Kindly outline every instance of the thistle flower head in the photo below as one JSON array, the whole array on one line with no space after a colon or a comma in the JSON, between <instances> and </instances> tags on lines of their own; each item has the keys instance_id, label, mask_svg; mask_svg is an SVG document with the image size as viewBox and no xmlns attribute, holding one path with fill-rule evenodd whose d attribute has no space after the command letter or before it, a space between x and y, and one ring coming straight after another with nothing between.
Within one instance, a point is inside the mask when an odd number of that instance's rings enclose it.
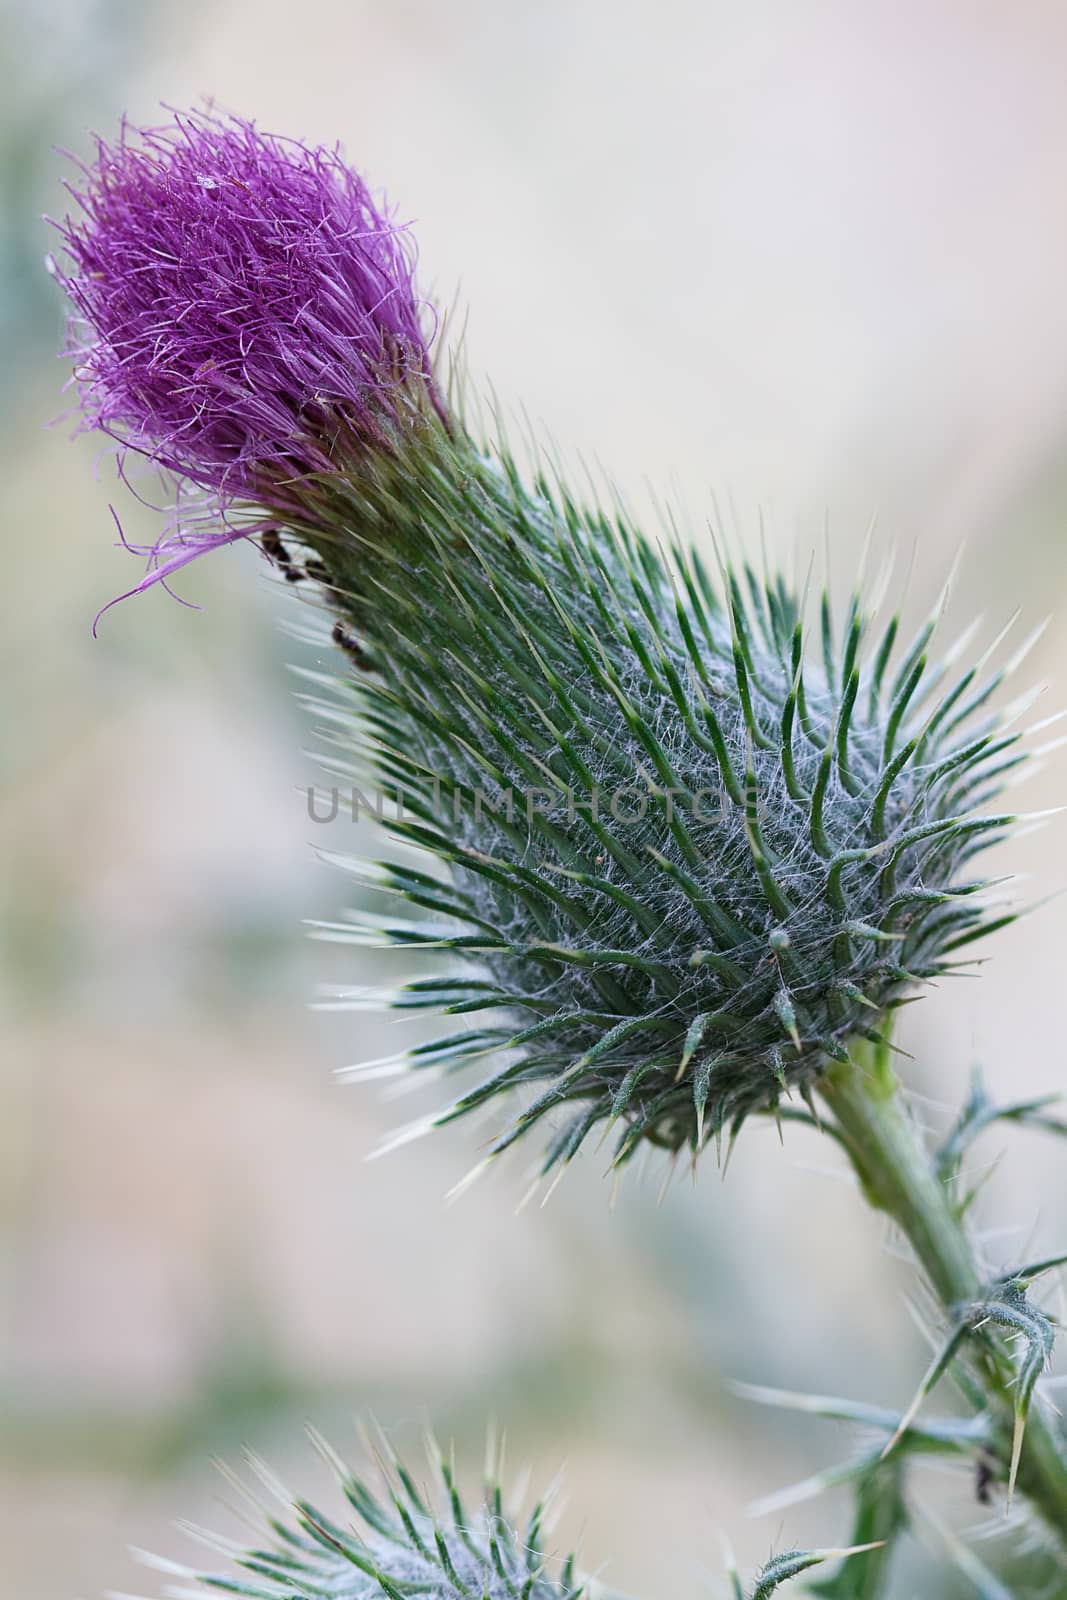
<instances>
[{"instance_id":1,"label":"thistle flower head","mask_svg":"<svg viewBox=\"0 0 1067 1600\"><path fill-rule=\"evenodd\" d=\"M241 500L284 511L293 501L293 480L328 472L407 424L418 410L437 404L409 240L334 149L314 148L261 133L253 123L208 113L177 115L170 125L98 142L95 162L84 170L84 188L71 188L79 210L60 227L71 265L55 271L76 306L71 345L86 426L96 427L211 497L216 509Z\"/></svg>"},{"instance_id":2,"label":"thistle flower head","mask_svg":"<svg viewBox=\"0 0 1067 1600\"><path fill-rule=\"evenodd\" d=\"M422 1045L398 1066L456 1068L495 1056L490 1072L444 1115L472 1112L519 1089L526 1102L492 1147L499 1151L551 1113L562 1120L547 1161L566 1163L597 1124L618 1124L617 1162L648 1141L678 1152L810 1088L858 1040L882 1037L888 1014L995 924L970 865L1013 819L985 811L1024 751L989 703L1003 671L933 658L934 618L905 646L895 617L876 628L858 592L836 629L827 598L812 629L801 597L779 574L725 569L719 584L681 543L667 555L620 514L582 507L540 475L531 487L506 452L476 445L461 424L404 432L438 408L405 244L337 156L262 136L250 124L202 115L101 151L67 239L76 270L64 281L92 331L81 368L87 417L226 504L243 498L263 510L278 559L318 581L340 645L360 670L352 726L330 709L330 739L350 743L404 794L395 834L428 853L426 868L392 865L371 876L431 915L387 924L384 939L459 956L455 974L418 980L395 999L467 1016L464 1030ZM300 541L302 564L284 550L277 529Z\"/></svg>"}]
</instances>

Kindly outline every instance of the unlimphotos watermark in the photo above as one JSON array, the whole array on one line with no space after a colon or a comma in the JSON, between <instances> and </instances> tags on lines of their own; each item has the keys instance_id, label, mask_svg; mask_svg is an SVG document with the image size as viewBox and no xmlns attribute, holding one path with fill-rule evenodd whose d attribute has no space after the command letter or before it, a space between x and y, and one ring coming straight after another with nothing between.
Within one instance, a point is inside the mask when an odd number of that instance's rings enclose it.
<instances>
[{"instance_id":1,"label":"unlimphotos watermark","mask_svg":"<svg viewBox=\"0 0 1067 1600\"><path fill-rule=\"evenodd\" d=\"M339 820L357 822L364 816L379 821L426 818L428 808L434 822L457 826L467 816L476 824L495 817L512 826L518 818L531 828L539 819L574 822L581 817L625 827L642 823L653 808L671 825L678 812L701 824L716 824L724 818L731 801L722 786L660 788L634 783L610 789L595 787L583 792L572 788L527 787L494 790L452 787L447 791L440 779L434 778L426 791L407 791L403 786L370 789L308 786L305 793L308 819L323 826Z\"/></svg>"}]
</instances>

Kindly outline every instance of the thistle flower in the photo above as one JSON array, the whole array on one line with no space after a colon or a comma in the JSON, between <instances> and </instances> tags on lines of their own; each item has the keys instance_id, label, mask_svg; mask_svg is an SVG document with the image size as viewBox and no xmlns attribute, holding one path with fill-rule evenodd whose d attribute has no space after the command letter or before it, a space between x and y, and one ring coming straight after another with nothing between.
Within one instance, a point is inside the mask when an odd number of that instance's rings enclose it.
<instances>
[{"instance_id":1,"label":"thistle flower","mask_svg":"<svg viewBox=\"0 0 1067 1600\"><path fill-rule=\"evenodd\" d=\"M408 253L337 158L265 137L246 124L199 118L102 151L83 200L89 223L66 234L79 271L66 282L93 330L82 388L87 418L204 488L272 511L269 549L293 574L312 574L349 662L342 714L330 707L329 739L361 778L367 762L403 803L390 831L426 852L426 865L355 869L431 915L388 924L372 937L447 953L459 963L449 975L416 978L389 999L471 1017L472 1025L370 1070L455 1069L495 1056L491 1073L433 1121L444 1121L524 1090L527 1102L491 1146L497 1153L550 1113L565 1113L545 1164L566 1163L595 1126L618 1124L617 1163L648 1141L678 1152L812 1087L859 1040L882 1037L891 1011L993 925L971 863L1013 820L984 810L1023 753L988 701L1009 669L929 661L937 614L903 647L896 616L876 632L859 592L836 630L824 595L812 652L802 596L779 575L724 568L719 584L677 539L665 553L618 512L582 507L540 472L530 486L507 451L479 444L456 417L444 423L419 326ZM327 935L366 942L367 930L346 924Z\"/></svg>"},{"instance_id":2,"label":"thistle flower","mask_svg":"<svg viewBox=\"0 0 1067 1600\"><path fill-rule=\"evenodd\" d=\"M251 122L207 112L176 116L171 125L131 134L125 124L115 145L100 139L82 188L71 188L79 213L59 225L71 266L52 265L76 308L69 337L85 426L98 429L177 478L182 502L199 490L208 505L185 505L176 533L156 551L157 564L219 543L218 532L203 534L202 526L240 504L266 512L265 524L294 516L312 491L308 480L327 487L369 449L385 449L429 411L445 414L432 378L422 305L414 289L412 244L334 149L310 148L263 134ZM251 531L247 519L232 537Z\"/></svg>"},{"instance_id":3,"label":"thistle flower","mask_svg":"<svg viewBox=\"0 0 1067 1600\"><path fill-rule=\"evenodd\" d=\"M818 1090L867 1196L903 1229L946 1316L943 1344L914 1401L858 1487L855 1545L846 1551L785 1552L757 1576L754 1600L821 1561L881 1549L880 1571L904 1522L898 1459L919 1436L918 1407L949 1364L983 1420L923 1435L977 1456L981 1484L1018 1484L1062 1546L1067 1525L1067 1461L1060 1436L1032 1402L1052 1344L1052 1322L1026 1292L1062 1255L989 1274L965 1233L973 1191L956 1194L961 1149L993 1116L979 1096L936 1157L919 1147L896 1101L888 1035L891 1013L921 985L967 961L971 943L1012 917L992 911L976 858L1016 820L988 809L1027 752L1013 724L1026 702L998 713L992 697L1026 652L991 667L1000 639L975 658L972 629L940 659L932 653L940 604L907 645L895 614L878 624L859 587L836 628L825 593L813 628L802 595L779 574L723 564L717 579L675 536L650 543L623 511L582 505L539 469L529 481L506 448L485 443L443 405L430 363L406 243L335 153L304 149L207 114L100 150L65 236L74 270L60 274L88 331L77 368L85 420L177 477L180 513L152 554L145 588L208 547L248 535L327 612L348 668L323 706L333 771L395 791L387 828L422 860L348 864L357 878L416 907L416 917L345 920L324 936L439 951L454 964L387 993L341 990L334 1003L361 1009L369 1002L467 1017L460 1030L357 1072L456 1071L490 1059L489 1075L418 1129L520 1097L519 1110L490 1143L492 1156L558 1113L544 1168L564 1167L595 1128L617 1126L616 1165L647 1144L694 1153L753 1114ZM545 1567L534 1528L520 1541L494 1495L469 1519L444 1468L446 1515L438 1516L399 1466L382 1504L338 1466L344 1491L366 1528L355 1534L296 1502L296 1527L271 1519L276 1547L232 1555L251 1578L204 1580L256 1600L308 1591L362 1600L576 1600L573 1566ZM996 1114L1033 1117L1036 1101ZM859 1592L846 1576L821 1591Z\"/></svg>"}]
</instances>

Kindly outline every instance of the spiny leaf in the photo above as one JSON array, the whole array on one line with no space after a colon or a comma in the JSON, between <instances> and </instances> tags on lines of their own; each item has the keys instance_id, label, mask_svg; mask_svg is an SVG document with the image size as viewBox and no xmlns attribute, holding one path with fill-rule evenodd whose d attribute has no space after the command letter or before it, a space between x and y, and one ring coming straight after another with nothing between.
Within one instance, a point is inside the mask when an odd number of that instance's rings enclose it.
<instances>
[{"instance_id":1,"label":"spiny leaf","mask_svg":"<svg viewBox=\"0 0 1067 1600\"><path fill-rule=\"evenodd\" d=\"M766 1600L781 1584L824 1562L838 1560L849 1561L881 1547L876 1543L845 1548L808 1551L788 1551L774 1558L761 1569L748 1600Z\"/></svg>"}]
</instances>

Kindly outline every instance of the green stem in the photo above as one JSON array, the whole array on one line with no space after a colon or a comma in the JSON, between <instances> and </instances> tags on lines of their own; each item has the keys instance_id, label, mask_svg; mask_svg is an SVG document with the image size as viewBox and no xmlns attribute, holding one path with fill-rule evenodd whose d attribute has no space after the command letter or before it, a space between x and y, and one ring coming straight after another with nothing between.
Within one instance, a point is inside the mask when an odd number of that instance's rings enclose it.
<instances>
[{"instance_id":1,"label":"green stem","mask_svg":"<svg viewBox=\"0 0 1067 1600\"><path fill-rule=\"evenodd\" d=\"M908 1240L950 1323L964 1306L980 1297L983 1279L970 1238L953 1201L951 1190L939 1179L930 1156L902 1106L887 1046L863 1046L853 1052L853 1061L832 1066L818 1083L869 1204L890 1216ZM1067 1549L1067 1452L1035 1405L1029 1413L1017 1484ZM985 1337L968 1341L968 1375L980 1389L1007 1459L1013 1427L1012 1365L1000 1342Z\"/></svg>"}]
</instances>

